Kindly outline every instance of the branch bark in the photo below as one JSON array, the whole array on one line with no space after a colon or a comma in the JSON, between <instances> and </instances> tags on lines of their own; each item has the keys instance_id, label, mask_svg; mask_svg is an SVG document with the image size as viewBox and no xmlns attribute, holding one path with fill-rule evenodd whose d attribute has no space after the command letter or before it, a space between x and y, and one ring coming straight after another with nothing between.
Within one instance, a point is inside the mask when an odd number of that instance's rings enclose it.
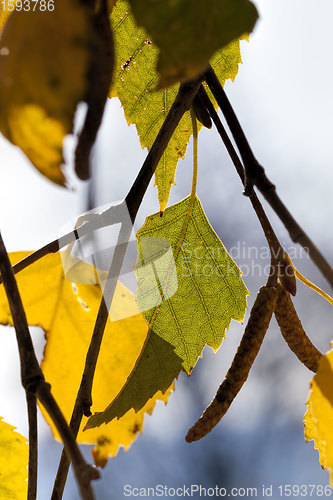
<instances>
[{"instance_id":1,"label":"branch bark","mask_svg":"<svg viewBox=\"0 0 333 500\"><path fill-rule=\"evenodd\" d=\"M292 295L296 295L296 280L293 271L286 258L286 254L273 229L263 207L253 188L248 195L254 210L261 225L269 247L271 255L271 268L269 280L269 284L275 280L278 274L283 285ZM206 107L228 152L229 155L243 184L245 187L246 178L243 165L218 115L203 86L201 86L199 91L202 101Z\"/></svg>"},{"instance_id":2,"label":"branch bark","mask_svg":"<svg viewBox=\"0 0 333 500\"><path fill-rule=\"evenodd\" d=\"M71 419L70 426L76 437L81 424L83 415L89 416L92 402L91 396L92 384L99 352L115 288L125 254L132 227L122 227L119 236L120 243L116 246L107 281L107 290L102 294L107 297L107 302L102 298L90 345L88 351L83 375ZM157 166L166 148L173 133L185 112L189 110L194 98L197 93L202 80L202 76L181 86L174 102L132 186L125 199L125 203L132 222L133 223L145 193ZM53 489L51 500L61 500L67 477L70 461L63 451ZM105 211L103 217L108 217L108 211ZM113 213L110 207L109 214Z\"/></svg>"},{"instance_id":3,"label":"branch bark","mask_svg":"<svg viewBox=\"0 0 333 500\"><path fill-rule=\"evenodd\" d=\"M316 246L294 218L277 194L275 186L267 177L263 168L256 159L250 147L245 135L234 111L213 69L211 67L204 76L209 87L220 107L229 127L241 156L245 169L245 194L250 195L254 184L255 184L276 213L288 231L292 241L301 245L308 253L315 264L333 288L333 270L332 268Z\"/></svg>"},{"instance_id":4,"label":"branch bark","mask_svg":"<svg viewBox=\"0 0 333 500\"><path fill-rule=\"evenodd\" d=\"M35 414L31 407L36 404L31 395L38 398L49 414L55 425L65 445L67 452L73 461L74 470L81 495L82 500L93 500L94 497L90 482L92 479L96 479L99 475L97 470L86 464L77 445L74 437L65 419L51 393L50 385L46 383L35 354L22 301L11 265L1 234L0 235L0 270L13 320L17 341L20 359L22 385L26 391L28 403L29 421L33 426L29 435L33 434L33 440L35 440ZM35 456L37 443L32 442L33 449L30 450L33 457ZM31 486L30 493L34 489L34 485ZM36 474L32 470L30 474Z\"/></svg>"},{"instance_id":5,"label":"branch bark","mask_svg":"<svg viewBox=\"0 0 333 500\"><path fill-rule=\"evenodd\" d=\"M38 459L38 440L37 417L37 402L35 394L29 391L26 391L26 396L28 416L29 432L29 453L28 476L28 489L27 500L35 500L37 495Z\"/></svg>"}]
</instances>

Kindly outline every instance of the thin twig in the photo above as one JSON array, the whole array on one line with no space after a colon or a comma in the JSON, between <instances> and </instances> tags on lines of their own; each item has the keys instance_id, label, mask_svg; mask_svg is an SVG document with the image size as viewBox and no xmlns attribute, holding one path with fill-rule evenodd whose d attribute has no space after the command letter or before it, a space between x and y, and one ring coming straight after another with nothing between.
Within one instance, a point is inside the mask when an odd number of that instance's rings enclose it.
<instances>
[{"instance_id":1,"label":"thin twig","mask_svg":"<svg viewBox=\"0 0 333 500\"><path fill-rule=\"evenodd\" d=\"M29 434L29 453L28 476L28 491L27 500L35 500L37 495L37 482L38 460L38 442L37 419L37 402L35 394L30 391L26 391L27 410L28 414Z\"/></svg>"},{"instance_id":2,"label":"thin twig","mask_svg":"<svg viewBox=\"0 0 333 500\"><path fill-rule=\"evenodd\" d=\"M218 103L223 113L238 148L243 161L246 172L245 187L245 193L250 194L252 190L252 184L255 184L276 213L285 226L288 231L292 241L301 245L309 254L311 258L333 288L333 270L332 268L316 246L296 221L278 196L274 184L267 177L263 168L255 158L240 124L234 111L213 69L211 67L205 74L206 82Z\"/></svg>"},{"instance_id":3,"label":"thin twig","mask_svg":"<svg viewBox=\"0 0 333 500\"><path fill-rule=\"evenodd\" d=\"M255 158L237 118L229 101L222 87L213 70L211 68L205 76L207 82L219 105L224 114L246 167L248 179L246 188L248 195L251 191L250 180L255 183L273 209L279 217L287 229L292 240L305 248L314 262L333 288L333 269L316 246L299 225L276 193L275 187L267 177L264 170L259 164ZM25 259L14 266L14 273L18 272L30 265L49 253L54 253L64 246L76 240L73 231L59 241L55 240L30 255ZM97 227L92 228L87 224L85 228L86 234ZM103 227L104 223L98 226Z\"/></svg>"},{"instance_id":4,"label":"thin twig","mask_svg":"<svg viewBox=\"0 0 333 500\"><path fill-rule=\"evenodd\" d=\"M265 236L271 253L271 262L270 281L274 282L276 275L278 275L284 288L289 291L292 295L296 295L296 279L292 267L289 262L288 258L273 229L261 203L253 188L248 195L254 210L262 227ZM246 181L244 168L240 159L214 107L202 85L199 90L201 99L209 113L226 148L240 178L244 186Z\"/></svg>"},{"instance_id":5,"label":"thin twig","mask_svg":"<svg viewBox=\"0 0 333 500\"><path fill-rule=\"evenodd\" d=\"M126 197L126 201L130 216L133 221L140 205L145 192L154 173L157 165L172 135L180 120L178 116L182 116L189 109L188 104L193 95L197 90L202 78L181 86L179 92L173 105L138 175L129 192ZM59 238L48 243L25 258L13 266L13 271L16 274L28 267L50 253L56 253L69 244L74 242L76 238L76 233L72 231ZM96 214L95 221L86 223L77 229L81 238L96 230L120 221L111 219L109 218L114 216L114 207L100 214Z\"/></svg>"},{"instance_id":6,"label":"thin twig","mask_svg":"<svg viewBox=\"0 0 333 500\"><path fill-rule=\"evenodd\" d=\"M92 402L91 393L94 374L100 347L108 317L109 310L127 246L128 241L132 227L122 226L109 271L108 277L103 294L86 360L85 368L76 400L70 424L71 429L76 437L79 430L83 415L89 416ZM202 81L202 76L181 86L174 102L141 168L139 173L125 199L126 206L132 223L134 222L136 215L151 179L173 133L185 112L188 111ZM60 461L52 493L51 500L61 500L67 477L70 461L63 451Z\"/></svg>"},{"instance_id":7,"label":"thin twig","mask_svg":"<svg viewBox=\"0 0 333 500\"><path fill-rule=\"evenodd\" d=\"M52 253L56 253L63 248L79 239L81 239L85 236L97 230L110 225L119 223L121 222L119 215L123 212L119 212L116 207L111 207L113 208L99 214L92 214L93 216L89 221L84 223L73 231L72 231L49 243L32 253L13 266L13 271L15 275L47 255ZM0 284L2 283L2 279L0 275Z\"/></svg>"},{"instance_id":8,"label":"thin twig","mask_svg":"<svg viewBox=\"0 0 333 500\"><path fill-rule=\"evenodd\" d=\"M200 90L200 95L205 105L209 112L211 117L224 144L232 161L243 184L245 184L245 177L244 168L234 147L220 119L219 118L217 113L204 88L201 85ZM282 254L282 248L280 243L257 196L253 190L249 197L253 207L262 227L264 233L272 255L276 259L281 252Z\"/></svg>"},{"instance_id":9,"label":"thin twig","mask_svg":"<svg viewBox=\"0 0 333 500\"><path fill-rule=\"evenodd\" d=\"M98 471L90 466L85 462L72 433L65 419L51 393L50 389L50 385L46 383L36 357L24 309L16 281L6 249L0 233L0 269L13 320L17 341L20 359L21 375L22 384L27 394L27 399L29 402L28 411L32 402L30 395L33 394L38 398L49 414L57 429L73 462L74 470L78 484L82 499L87 500L93 500L94 497L91 486L90 481L98 477ZM29 419L35 420L32 414Z\"/></svg>"},{"instance_id":10,"label":"thin twig","mask_svg":"<svg viewBox=\"0 0 333 500\"><path fill-rule=\"evenodd\" d=\"M86 97L88 108L83 127L79 136L75 152L75 171L79 178L86 181L90 176L90 155L95 142L98 131L100 127L108 94L110 88L114 64L114 45L108 10L108 4L107 0L101 0L98 11L92 19L94 32L94 55L91 60L87 78L88 86Z\"/></svg>"}]
</instances>

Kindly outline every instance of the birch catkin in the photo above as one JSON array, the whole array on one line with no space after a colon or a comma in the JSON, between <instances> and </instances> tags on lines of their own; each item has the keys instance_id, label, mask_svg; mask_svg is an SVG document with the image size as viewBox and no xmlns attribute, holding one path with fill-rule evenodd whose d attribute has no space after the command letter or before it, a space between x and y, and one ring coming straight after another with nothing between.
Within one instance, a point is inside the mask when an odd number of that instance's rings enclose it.
<instances>
[{"instance_id":1,"label":"birch catkin","mask_svg":"<svg viewBox=\"0 0 333 500\"><path fill-rule=\"evenodd\" d=\"M240 390L247 378L251 367L257 355L269 325L277 300L277 288L269 286L263 286L259 291L251 312L245 331L231 366L218 390L214 399L204 412L200 418L188 432L185 439L189 443L200 439L210 432L221 419L229 408L233 400Z\"/></svg>"},{"instance_id":2,"label":"birch catkin","mask_svg":"<svg viewBox=\"0 0 333 500\"><path fill-rule=\"evenodd\" d=\"M279 285L278 292L278 298L275 310L275 315L282 334L289 347L303 364L311 371L316 372L318 367L318 361L322 355L315 347L307 336L303 328L288 292Z\"/></svg>"}]
</instances>

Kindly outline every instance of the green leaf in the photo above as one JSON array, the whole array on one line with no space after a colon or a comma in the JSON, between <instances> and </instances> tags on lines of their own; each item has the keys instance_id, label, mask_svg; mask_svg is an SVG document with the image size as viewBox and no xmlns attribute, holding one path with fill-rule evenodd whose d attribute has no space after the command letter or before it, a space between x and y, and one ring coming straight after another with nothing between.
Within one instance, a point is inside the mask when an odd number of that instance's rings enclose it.
<instances>
[{"instance_id":1,"label":"green leaf","mask_svg":"<svg viewBox=\"0 0 333 500\"><path fill-rule=\"evenodd\" d=\"M193 210L189 217L190 196L166 210L163 217L158 214L148 217L144 225L137 234L139 254L136 270L138 281L137 302L148 323L153 325L154 332L175 347L175 352L183 361L183 368L189 375L206 344L217 350L232 319L242 321L246 310L246 296L248 292L241 277L241 271L229 255L208 221L198 198L195 198ZM164 300L158 307L161 292ZM151 305L158 306L157 312Z\"/></svg>"},{"instance_id":2,"label":"green leaf","mask_svg":"<svg viewBox=\"0 0 333 500\"><path fill-rule=\"evenodd\" d=\"M0 461L1 465L0 476L0 498L4 500L8 499L18 500L22 500L26 499L27 493L27 480L28 452L27 439L15 431L15 427L12 426L3 421L0 416Z\"/></svg>"},{"instance_id":3,"label":"green leaf","mask_svg":"<svg viewBox=\"0 0 333 500\"><path fill-rule=\"evenodd\" d=\"M85 431L101 425L103 423L108 423L116 417L119 419L129 412L133 408L135 412L139 412L151 398L151 395L155 395L159 391L164 394L182 370L182 360L174 353L174 347L150 330L149 329L147 337L137 361L122 390L109 406L104 411L95 413L88 421L84 429Z\"/></svg>"},{"instance_id":4,"label":"green leaf","mask_svg":"<svg viewBox=\"0 0 333 500\"><path fill-rule=\"evenodd\" d=\"M112 96L118 96L124 109L125 116L129 125L135 123L142 148L150 149L176 96L178 89L177 85L161 90L156 91L159 76L156 69L159 51L149 38L145 30L138 27L134 19L127 1L123 0L118 0L113 10L111 18L116 51L115 72L114 70ZM177 128L156 170L155 177L155 182L158 188L158 196L162 213L167 205L171 188L174 183L176 167L179 159L184 157L188 142L192 134L192 129L190 115L186 113ZM216 73L222 84L229 78L233 80L237 76L238 66L241 61L238 39L215 54L211 62Z\"/></svg>"},{"instance_id":5,"label":"green leaf","mask_svg":"<svg viewBox=\"0 0 333 500\"><path fill-rule=\"evenodd\" d=\"M92 416L88 421L86 428L93 427L116 417L121 418L132 406L137 412L144 404L158 390L164 391L182 370L189 374L195 365L206 344L217 350L221 343L232 319L242 321L246 310L246 296L248 292L241 278L241 272L208 222L199 200L195 198L193 208L189 197L165 210L162 218L158 213L148 217L144 225L137 234L138 244L138 260L136 266L137 286L137 302L149 325L147 339L135 366L124 387L107 409Z\"/></svg>"},{"instance_id":6,"label":"green leaf","mask_svg":"<svg viewBox=\"0 0 333 500\"><path fill-rule=\"evenodd\" d=\"M205 69L214 53L242 35L252 31L258 17L257 8L248 0L212 0L208 3L201 0L155 0L130 0L134 15L139 25L143 26L147 31L160 50L159 60L157 68L160 75L159 85L162 87L193 78Z\"/></svg>"}]
</instances>

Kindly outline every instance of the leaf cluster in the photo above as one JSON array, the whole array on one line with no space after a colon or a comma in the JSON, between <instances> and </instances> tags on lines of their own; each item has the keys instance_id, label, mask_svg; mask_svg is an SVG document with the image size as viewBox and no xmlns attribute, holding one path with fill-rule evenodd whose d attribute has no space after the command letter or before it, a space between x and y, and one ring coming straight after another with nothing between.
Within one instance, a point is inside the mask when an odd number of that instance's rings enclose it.
<instances>
[{"instance_id":1,"label":"leaf cluster","mask_svg":"<svg viewBox=\"0 0 333 500\"><path fill-rule=\"evenodd\" d=\"M83 0L57 0L54 11L0 11L0 133L20 149L41 174L58 185L66 186L63 151L64 138L73 132L75 114L79 103L86 102L87 110L74 155L74 168L79 179L86 180L92 175L90 154L100 126L106 99L118 97L129 125L135 124L142 148L148 148L148 155L124 202L101 213L93 212L80 217L73 231L36 251L8 254L0 237L0 267L3 284L0 288L0 324L15 326L21 362L22 383L27 395L29 419L29 468L28 499L36 496L36 466L37 454L36 399L56 439L62 440L65 446L54 487L54 498L61 498L71 459L82 499L94 498L90 482L99 475L85 462L76 443L94 444L92 454L95 465L104 468L110 456L115 456L121 445L127 450L143 427L144 414L151 414L158 400L166 403L181 372L190 375L206 345L217 351L232 320L244 322L248 292L239 269L210 224L196 193L198 130L214 123L225 145L264 232L271 257L271 273L258 294L234 360L211 404L185 437L189 443L206 435L221 419L246 380L274 313L286 342L303 364L315 373L305 421L306 440L314 439L323 466L332 471L332 352L323 357L306 335L289 296L296 294L296 277L332 300L298 273L278 240L255 189L262 192L296 242L309 247L312 258L331 283L333 271L281 201L275 189L255 157L222 87L226 79L235 80L241 60L240 43L254 28L259 13L249 0L212 0L208 6L200 0ZM6 464L0 478L0 490L2 498L22 498L26 496L25 468L28 461L26 440L0 421L0 453ZM118 280L135 217L153 173L161 211L149 216L137 234L136 297ZM73 247L102 227L120 224L119 236L108 272L74 256ZM191 195L171 206L167 206L179 159L183 158L193 134L193 174ZM27 325L41 326L46 338L45 356L39 368ZM238 154L216 111L220 106L238 150Z\"/></svg>"}]
</instances>

